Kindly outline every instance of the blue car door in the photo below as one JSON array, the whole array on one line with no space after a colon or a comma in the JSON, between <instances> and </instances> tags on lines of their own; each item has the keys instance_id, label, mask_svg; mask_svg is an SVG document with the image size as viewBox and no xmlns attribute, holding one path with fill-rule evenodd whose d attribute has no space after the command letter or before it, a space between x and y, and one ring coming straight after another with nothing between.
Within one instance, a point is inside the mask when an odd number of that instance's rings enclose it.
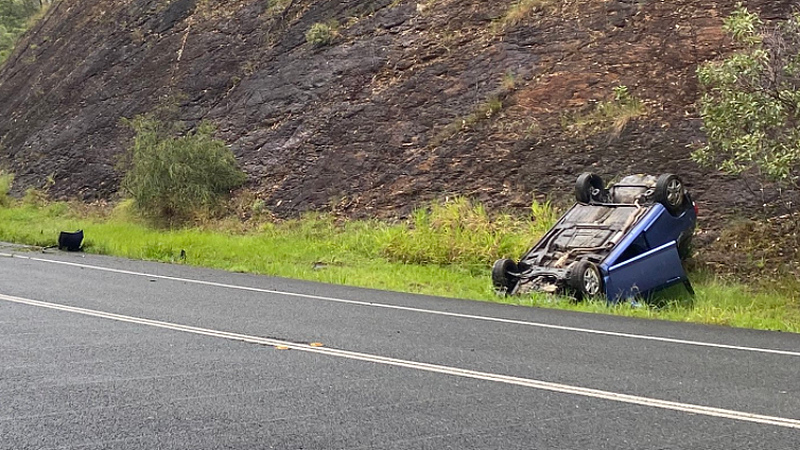
<instances>
[{"instance_id":1,"label":"blue car door","mask_svg":"<svg viewBox=\"0 0 800 450\"><path fill-rule=\"evenodd\" d=\"M615 302L621 299L644 295L654 290L666 287L679 282L685 282L688 278L683 268L675 240L667 243L634 257L609 267L605 279L606 294L609 301Z\"/></svg>"}]
</instances>

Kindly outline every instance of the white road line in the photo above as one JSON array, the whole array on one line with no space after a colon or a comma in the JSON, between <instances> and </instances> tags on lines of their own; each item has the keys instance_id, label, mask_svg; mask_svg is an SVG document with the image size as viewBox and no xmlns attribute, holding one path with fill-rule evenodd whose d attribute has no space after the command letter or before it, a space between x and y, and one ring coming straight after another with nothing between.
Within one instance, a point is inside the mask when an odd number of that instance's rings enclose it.
<instances>
[{"instance_id":1,"label":"white road line","mask_svg":"<svg viewBox=\"0 0 800 450\"><path fill-rule=\"evenodd\" d=\"M0 300L21 304L124 322L232 340L286 348L307 352L404 368L513 385L561 393L689 413L796 429L800 429L800 420L773 416L769 416L692 404L675 402L645 397L517 377L393 358L325 347L315 347L311 345L209 329L111 313L16 297L0 294Z\"/></svg>"},{"instance_id":2,"label":"white road line","mask_svg":"<svg viewBox=\"0 0 800 450\"><path fill-rule=\"evenodd\" d=\"M793 351L723 344L638 334L599 330L501 318L457 313L427 309L345 299L265 289L192 279L152 274L64 261L53 260L0 252L0 256L76 267L114 273L195 284L230 289L271 294L329 302L360 306L389 309L458 318L535 327L540 328L632 339L644 340L675 344L722 349L763 353L800 357L800 351Z\"/></svg>"}]
</instances>

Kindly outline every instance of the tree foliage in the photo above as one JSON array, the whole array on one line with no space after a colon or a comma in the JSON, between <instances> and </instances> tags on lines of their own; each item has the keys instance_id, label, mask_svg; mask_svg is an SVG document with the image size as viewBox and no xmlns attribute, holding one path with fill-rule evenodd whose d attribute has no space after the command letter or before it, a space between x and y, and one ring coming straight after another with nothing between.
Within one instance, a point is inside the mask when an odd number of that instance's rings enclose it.
<instances>
[{"instance_id":1,"label":"tree foliage","mask_svg":"<svg viewBox=\"0 0 800 450\"><path fill-rule=\"evenodd\" d=\"M750 12L740 3L724 23L724 29L740 47L739 51L722 61L705 64L697 70L702 93L699 103L700 112L709 144L693 153L693 158L701 164L715 166L725 173L738 174L752 169L769 180L796 185L800 174L800 13L795 13L790 19L766 24L755 14Z\"/></svg>"},{"instance_id":2,"label":"tree foliage","mask_svg":"<svg viewBox=\"0 0 800 450\"><path fill-rule=\"evenodd\" d=\"M8 56L13 48L17 38L26 31L32 18L43 9L50 5L52 0L0 0L0 63L2 63Z\"/></svg>"},{"instance_id":3,"label":"tree foliage","mask_svg":"<svg viewBox=\"0 0 800 450\"><path fill-rule=\"evenodd\" d=\"M129 169L122 183L123 190L131 196L137 209L152 219L162 220L171 224L185 221L200 213L219 207L221 200L233 189L241 185L247 177L238 168L233 154L224 142L213 138L214 128L210 123L202 122L195 131L180 137L174 137L175 128L167 125L151 116L138 116L124 122L133 128L136 133L130 154Z\"/></svg>"}]
</instances>

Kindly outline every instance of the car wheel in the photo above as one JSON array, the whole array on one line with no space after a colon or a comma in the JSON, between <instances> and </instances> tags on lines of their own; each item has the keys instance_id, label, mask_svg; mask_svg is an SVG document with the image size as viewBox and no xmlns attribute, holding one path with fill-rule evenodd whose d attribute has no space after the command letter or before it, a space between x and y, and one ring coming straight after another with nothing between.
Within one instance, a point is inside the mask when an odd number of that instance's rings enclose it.
<instances>
[{"instance_id":1,"label":"car wheel","mask_svg":"<svg viewBox=\"0 0 800 450\"><path fill-rule=\"evenodd\" d=\"M518 277L516 274L518 270L517 264L511 259L504 258L496 261L492 269L492 282L495 289L501 293L506 293L512 291L518 281Z\"/></svg>"},{"instance_id":2,"label":"car wheel","mask_svg":"<svg viewBox=\"0 0 800 450\"><path fill-rule=\"evenodd\" d=\"M655 193L655 201L662 204L671 214L676 215L681 212L686 201L685 187L679 177L673 174L666 173L659 176L656 182Z\"/></svg>"},{"instance_id":3,"label":"car wheel","mask_svg":"<svg viewBox=\"0 0 800 450\"><path fill-rule=\"evenodd\" d=\"M567 286L571 292L575 295L578 300L588 297L599 297L603 292L603 280L597 265L588 261L577 261L568 266L567 277Z\"/></svg>"},{"instance_id":4,"label":"car wheel","mask_svg":"<svg viewBox=\"0 0 800 450\"><path fill-rule=\"evenodd\" d=\"M577 178L575 192L576 200L581 203L602 202L606 201L607 192L603 181L601 177L592 173L587 172L582 174Z\"/></svg>"}]
</instances>

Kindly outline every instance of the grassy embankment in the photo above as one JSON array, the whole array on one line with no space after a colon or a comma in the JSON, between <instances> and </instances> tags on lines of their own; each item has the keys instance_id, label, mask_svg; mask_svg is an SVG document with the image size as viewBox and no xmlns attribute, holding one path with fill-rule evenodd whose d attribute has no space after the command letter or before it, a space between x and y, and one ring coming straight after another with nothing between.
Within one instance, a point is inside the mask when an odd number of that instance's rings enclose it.
<instances>
[{"instance_id":1,"label":"grassy embankment","mask_svg":"<svg viewBox=\"0 0 800 450\"><path fill-rule=\"evenodd\" d=\"M39 246L54 245L60 230L85 229L85 251L93 253L184 264L340 284L469 299L672 320L786 331L800 332L800 302L796 295L751 290L744 286L726 283L704 274L692 273L698 295L692 303L677 288L661 307L624 304L610 307L599 301L575 304L566 299L542 295L502 298L493 293L489 276L490 263L498 256L518 256L547 229L556 217L548 205L535 205L529 218L520 218L509 215L490 216L482 207L461 199L418 211L409 222L391 224L377 221L339 221L329 216L311 215L297 220L274 223L268 221L228 219L210 222L202 226L169 230L154 228L139 220L125 204L113 210L93 210L81 205L62 203L37 204L37 197L29 194L27 202L5 200L5 208L0 204L0 240ZM181 250L186 250L186 260L179 259Z\"/></svg>"}]
</instances>

